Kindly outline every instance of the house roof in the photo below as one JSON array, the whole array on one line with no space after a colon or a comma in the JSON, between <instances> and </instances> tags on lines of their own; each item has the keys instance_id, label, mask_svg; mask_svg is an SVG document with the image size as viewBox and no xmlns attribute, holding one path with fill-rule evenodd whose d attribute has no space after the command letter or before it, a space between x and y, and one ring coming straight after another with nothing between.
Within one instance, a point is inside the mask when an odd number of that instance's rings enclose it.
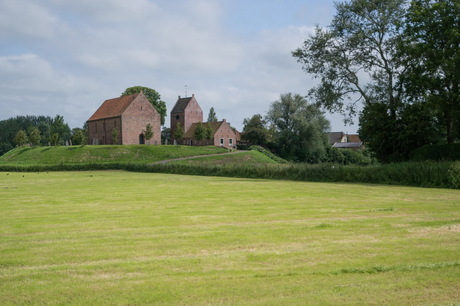
<instances>
[{"instance_id":1,"label":"house roof","mask_svg":"<svg viewBox=\"0 0 460 306\"><path fill-rule=\"evenodd\" d=\"M87 121L92 121L107 118L117 117L121 116L126 109L132 102L140 93L129 95L107 100L103 102L103 103L96 111Z\"/></svg>"},{"instance_id":2,"label":"house roof","mask_svg":"<svg viewBox=\"0 0 460 306\"><path fill-rule=\"evenodd\" d=\"M346 135L342 132L330 132L329 134L328 132L329 139L329 143L332 144L336 143L337 142L341 142L342 138Z\"/></svg>"},{"instance_id":3,"label":"house roof","mask_svg":"<svg viewBox=\"0 0 460 306\"><path fill-rule=\"evenodd\" d=\"M361 148L362 146L362 142L346 142L348 143L342 142L337 142L332 146L335 148L347 148L351 149L354 148Z\"/></svg>"},{"instance_id":4,"label":"house roof","mask_svg":"<svg viewBox=\"0 0 460 306\"><path fill-rule=\"evenodd\" d=\"M194 137L195 130L197 125L197 123L193 123L190 127L186 132L183 137L183 138L188 139L193 139ZM224 121L219 121L215 122L202 122L202 123L204 126L208 124L212 125L211 126L213 135L215 134Z\"/></svg>"},{"instance_id":5,"label":"house roof","mask_svg":"<svg viewBox=\"0 0 460 306\"><path fill-rule=\"evenodd\" d=\"M190 101L195 97L193 96L191 97L181 98L179 97L171 112L172 113L179 113L183 112L188 105Z\"/></svg>"},{"instance_id":6,"label":"house roof","mask_svg":"<svg viewBox=\"0 0 460 306\"><path fill-rule=\"evenodd\" d=\"M348 141L349 142L362 142L358 134L349 134L347 135Z\"/></svg>"}]
</instances>

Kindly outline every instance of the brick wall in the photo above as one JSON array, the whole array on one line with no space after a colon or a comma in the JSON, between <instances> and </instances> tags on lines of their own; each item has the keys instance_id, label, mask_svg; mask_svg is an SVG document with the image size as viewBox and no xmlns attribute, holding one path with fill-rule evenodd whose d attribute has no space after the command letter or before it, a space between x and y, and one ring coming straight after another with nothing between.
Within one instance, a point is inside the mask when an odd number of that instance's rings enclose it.
<instances>
[{"instance_id":1,"label":"brick wall","mask_svg":"<svg viewBox=\"0 0 460 306\"><path fill-rule=\"evenodd\" d=\"M237 137L234 131L226 121L225 118L222 123L215 133L214 136L214 146L221 146L227 148L236 148L236 143Z\"/></svg>"},{"instance_id":2,"label":"brick wall","mask_svg":"<svg viewBox=\"0 0 460 306\"><path fill-rule=\"evenodd\" d=\"M138 96L128 107L122 114L122 144L140 144L140 135L143 134L146 128L147 124L151 124L154 135L150 141L145 140L145 144L161 144L161 119L159 114L147 99L143 96Z\"/></svg>"}]
</instances>

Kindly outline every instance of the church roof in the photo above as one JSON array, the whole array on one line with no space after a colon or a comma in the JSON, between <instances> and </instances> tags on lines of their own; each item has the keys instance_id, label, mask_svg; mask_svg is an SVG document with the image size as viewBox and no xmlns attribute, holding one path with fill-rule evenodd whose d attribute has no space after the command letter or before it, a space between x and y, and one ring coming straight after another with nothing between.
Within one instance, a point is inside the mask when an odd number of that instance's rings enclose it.
<instances>
[{"instance_id":1,"label":"church roof","mask_svg":"<svg viewBox=\"0 0 460 306\"><path fill-rule=\"evenodd\" d=\"M179 113L183 112L188 105L193 98L194 100L194 95L192 95L192 97L181 98L179 97L172 110L171 109L171 113Z\"/></svg>"},{"instance_id":2,"label":"church roof","mask_svg":"<svg viewBox=\"0 0 460 306\"><path fill-rule=\"evenodd\" d=\"M117 117L121 116L126 109L132 102L140 93L124 96L117 98L106 100L96 111L87 121L101 120L100 119Z\"/></svg>"}]
</instances>

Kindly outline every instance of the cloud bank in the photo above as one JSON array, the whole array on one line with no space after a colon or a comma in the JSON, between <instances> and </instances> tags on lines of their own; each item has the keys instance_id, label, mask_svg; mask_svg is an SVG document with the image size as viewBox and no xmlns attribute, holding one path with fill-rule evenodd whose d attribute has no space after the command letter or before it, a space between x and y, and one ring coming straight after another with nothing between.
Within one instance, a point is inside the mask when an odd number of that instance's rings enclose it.
<instances>
[{"instance_id":1,"label":"cloud bank","mask_svg":"<svg viewBox=\"0 0 460 306\"><path fill-rule=\"evenodd\" d=\"M187 87L187 95L194 93L206 116L211 106L215 108L219 120L225 118L240 130L243 120L255 114L265 114L271 102L276 101L281 93L290 92L305 94L314 84L310 76L306 75L291 54L314 29L314 25L308 22L286 23L268 22L259 16L263 22L259 24L254 19L244 27L251 14L244 1L180 0L170 1L124 0L82 0L78 1L44 0L39 2L26 0L0 0L0 120L19 115L62 115L72 127L80 127L104 100L118 96L128 87L139 85L153 88L160 93L170 111L179 95L184 96ZM339 117L332 122L333 129L344 129ZM299 6L295 13L297 19L306 18ZM327 9L321 5L315 11ZM257 1L262 5L269 2Z\"/></svg>"}]
</instances>

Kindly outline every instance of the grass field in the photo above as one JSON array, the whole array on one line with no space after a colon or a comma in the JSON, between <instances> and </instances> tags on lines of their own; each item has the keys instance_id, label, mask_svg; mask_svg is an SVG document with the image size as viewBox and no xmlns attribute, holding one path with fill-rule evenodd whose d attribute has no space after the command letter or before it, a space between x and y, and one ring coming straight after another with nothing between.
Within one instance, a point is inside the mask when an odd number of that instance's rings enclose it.
<instances>
[{"instance_id":1,"label":"grass field","mask_svg":"<svg viewBox=\"0 0 460 306\"><path fill-rule=\"evenodd\" d=\"M0 304L244 304L248 305L267 304L447 304L460 303L460 191L373 185L313 183L106 171L98 172L0 173Z\"/></svg>"},{"instance_id":2,"label":"grass field","mask_svg":"<svg viewBox=\"0 0 460 306\"><path fill-rule=\"evenodd\" d=\"M0 165L7 164L20 165L24 166L31 165L70 164L99 163L130 163L145 164L165 160L186 157L211 154L226 153L228 149L210 146L206 147L190 146L167 146L163 145L159 146L147 145L129 145L125 146L119 145L102 145L98 146L80 146L58 147L35 147L37 148L24 147L15 149L0 157Z\"/></svg>"}]
</instances>

